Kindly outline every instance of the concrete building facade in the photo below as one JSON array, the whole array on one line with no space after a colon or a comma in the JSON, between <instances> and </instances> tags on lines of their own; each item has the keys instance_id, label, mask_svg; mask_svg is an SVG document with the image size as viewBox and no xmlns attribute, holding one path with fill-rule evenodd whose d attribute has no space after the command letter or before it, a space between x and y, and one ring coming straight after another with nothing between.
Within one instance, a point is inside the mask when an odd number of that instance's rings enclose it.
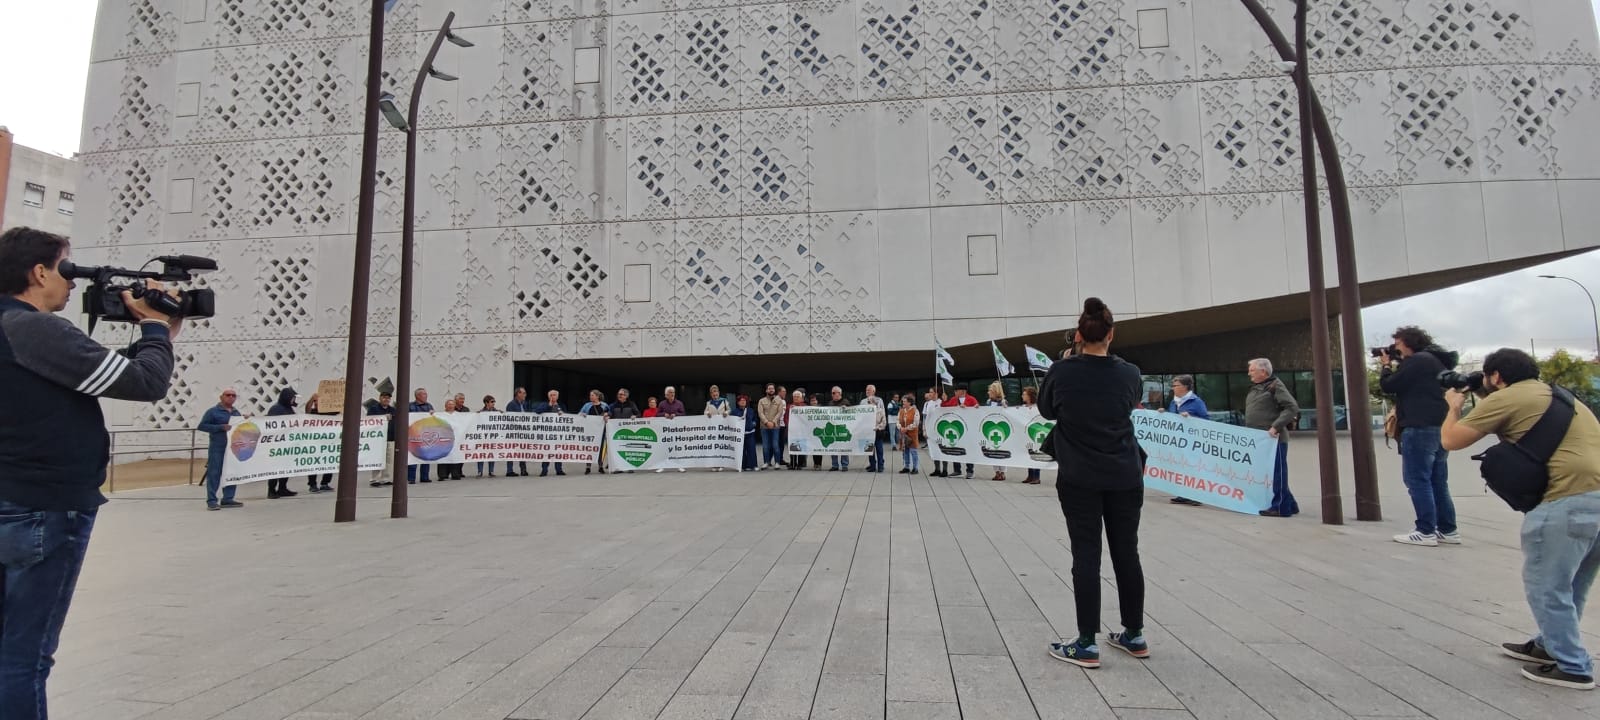
<instances>
[{"instance_id":1,"label":"concrete building facade","mask_svg":"<svg viewBox=\"0 0 1600 720\"><path fill-rule=\"evenodd\" d=\"M22 226L34 227L58 234L68 235L72 233L75 213L79 166L75 158L68 158L16 144L12 132L0 126L0 177L5 179L0 186L0 229Z\"/></svg>"},{"instance_id":2,"label":"concrete building facade","mask_svg":"<svg viewBox=\"0 0 1600 720\"><path fill-rule=\"evenodd\" d=\"M445 47L437 64L460 81L429 81L421 107L415 383L435 391L507 394L514 380L569 384L872 379L929 378L933 338L957 352L960 374L987 363L990 338L1014 351L1071 327L1084 296L1103 296L1123 320L1126 351L1306 319L1306 270L1295 96L1259 29L1234 0L811 0L773 4L716 0L401 0L386 21L384 86L404 99L426 44L448 9L474 48ZM179 343L180 384L167 401L119 418L140 427L184 427L230 382L262 408L280 386L342 375L350 298L366 37L361 0L102 0L83 131L84 189L74 240L84 257L131 266L172 250L218 257L225 269L204 281L219 293L219 317L197 324ZM1392 299L1595 246L1600 205L1600 49L1588 0L1331 0L1314 10L1313 80L1332 117L1352 188L1360 270L1370 299ZM404 136L386 127L381 144L367 376L393 374ZM1267 2L1286 27L1291 1Z\"/></svg>"}]
</instances>

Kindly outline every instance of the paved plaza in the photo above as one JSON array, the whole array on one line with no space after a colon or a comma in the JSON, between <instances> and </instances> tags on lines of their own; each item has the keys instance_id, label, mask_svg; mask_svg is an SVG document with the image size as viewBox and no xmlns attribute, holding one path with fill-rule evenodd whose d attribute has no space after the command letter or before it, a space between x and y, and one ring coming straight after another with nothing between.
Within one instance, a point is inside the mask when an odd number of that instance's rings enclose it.
<instances>
[{"instance_id":1,"label":"paved plaza","mask_svg":"<svg viewBox=\"0 0 1600 720\"><path fill-rule=\"evenodd\" d=\"M1152 658L1143 662L1107 649L1104 668L1089 672L1048 658L1046 644L1075 630L1066 530L1048 474L1042 487L989 482L984 467L972 481L856 472L678 473L497 479L465 481L413 486L410 520L389 520L387 492L362 486L359 523L334 525L332 494L266 501L259 483L243 492L244 510L206 513L197 487L120 492L102 512L52 681L54 718L171 720L538 719L1079 719L1588 718L1600 717L1600 695L1529 684L1495 646L1524 638L1532 625L1521 594L1516 514L1487 494L1464 453L1452 464L1465 546L1418 549L1389 542L1411 519L1392 453L1380 447L1386 522L1320 525L1311 437L1295 442L1293 481L1306 515L1292 520L1263 519L1147 498L1142 534ZM1103 621L1117 622L1115 588L1107 561ZM1586 620L1590 649L1600 647L1600 620Z\"/></svg>"}]
</instances>

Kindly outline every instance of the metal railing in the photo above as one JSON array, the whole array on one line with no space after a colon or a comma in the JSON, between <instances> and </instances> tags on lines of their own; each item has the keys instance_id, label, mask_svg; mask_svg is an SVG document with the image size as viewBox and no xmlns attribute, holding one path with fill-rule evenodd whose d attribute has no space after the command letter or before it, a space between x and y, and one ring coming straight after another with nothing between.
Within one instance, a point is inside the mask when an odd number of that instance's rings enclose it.
<instances>
[{"instance_id":1,"label":"metal railing","mask_svg":"<svg viewBox=\"0 0 1600 720\"><path fill-rule=\"evenodd\" d=\"M110 431L110 453L111 461L107 469L107 483L109 492L115 492L116 458L120 455L145 455L152 456L171 453L187 453L189 459L187 484L195 485L195 468L196 451L207 448L197 445L198 430L179 428L177 429L142 429L114 430ZM128 435L163 434L173 434L179 433L188 435L188 445L141 445L134 449L117 450L117 439L119 435Z\"/></svg>"}]
</instances>

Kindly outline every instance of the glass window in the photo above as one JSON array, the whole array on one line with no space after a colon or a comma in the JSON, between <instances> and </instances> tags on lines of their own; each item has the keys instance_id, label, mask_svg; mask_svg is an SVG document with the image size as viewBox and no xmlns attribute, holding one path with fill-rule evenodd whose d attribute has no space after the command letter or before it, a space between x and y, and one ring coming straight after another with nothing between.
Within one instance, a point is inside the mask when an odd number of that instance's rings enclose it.
<instances>
[{"instance_id":1,"label":"glass window","mask_svg":"<svg viewBox=\"0 0 1600 720\"><path fill-rule=\"evenodd\" d=\"M44 186L31 183L25 183L25 190L22 202L24 205L37 208L42 207L45 189Z\"/></svg>"},{"instance_id":2,"label":"glass window","mask_svg":"<svg viewBox=\"0 0 1600 720\"><path fill-rule=\"evenodd\" d=\"M73 193L65 192L60 192L58 200L58 213L69 216L74 214L75 208L75 198Z\"/></svg>"}]
</instances>

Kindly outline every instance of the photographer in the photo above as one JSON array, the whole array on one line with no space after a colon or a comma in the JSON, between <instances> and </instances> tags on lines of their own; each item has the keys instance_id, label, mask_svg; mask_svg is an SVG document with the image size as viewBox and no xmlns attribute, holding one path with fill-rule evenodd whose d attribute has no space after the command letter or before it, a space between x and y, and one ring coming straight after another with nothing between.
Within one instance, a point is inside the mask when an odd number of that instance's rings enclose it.
<instances>
[{"instance_id":1,"label":"photographer","mask_svg":"<svg viewBox=\"0 0 1600 720\"><path fill-rule=\"evenodd\" d=\"M46 683L99 506L106 500L99 490L109 461L109 439L99 402L100 397L146 402L158 401L168 392L174 365L171 339L179 325L124 291L122 300L139 323L140 339L126 350L114 352L98 344L67 320L52 313L63 311L75 284L58 271L71 250L67 238L21 226L0 234L0 386L5 387L4 422L0 422L0 563L5 585L0 611L0 718L20 720L46 716Z\"/></svg>"},{"instance_id":2,"label":"photographer","mask_svg":"<svg viewBox=\"0 0 1600 720\"><path fill-rule=\"evenodd\" d=\"M1381 390L1395 398L1403 481L1413 503L1416 519L1413 532L1394 536L1395 541L1404 544L1435 547L1441 543L1460 544L1455 510L1448 486L1447 452L1440 444L1440 431L1446 412L1443 390L1438 381L1439 374L1456 366L1458 355L1438 348L1426 332L1414 326L1398 328L1393 335L1394 344L1381 354Z\"/></svg>"},{"instance_id":3,"label":"photographer","mask_svg":"<svg viewBox=\"0 0 1600 720\"><path fill-rule=\"evenodd\" d=\"M1524 590L1539 633L1528 642L1502 645L1504 654L1536 664L1521 671L1534 682L1576 689L1594 688L1593 661L1583 645L1579 622L1589 590L1600 567L1600 423L1582 402L1574 404L1570 424L1546 464L1548 482L1541 501L1526 514L1521 529ZM1460 418L1465 395L1454 389L1445 396L1448 407L1443 426L1442 443L1447 450L1462 450L1493 433L1505 442L1520 442L1552 407L1552 388L1538 380L1539 370L1532 357L1517 349L1502 349L1488 355L1483 364L1485 398L1480 399L1468 417Z\"/></svg>"}]
</instances>

